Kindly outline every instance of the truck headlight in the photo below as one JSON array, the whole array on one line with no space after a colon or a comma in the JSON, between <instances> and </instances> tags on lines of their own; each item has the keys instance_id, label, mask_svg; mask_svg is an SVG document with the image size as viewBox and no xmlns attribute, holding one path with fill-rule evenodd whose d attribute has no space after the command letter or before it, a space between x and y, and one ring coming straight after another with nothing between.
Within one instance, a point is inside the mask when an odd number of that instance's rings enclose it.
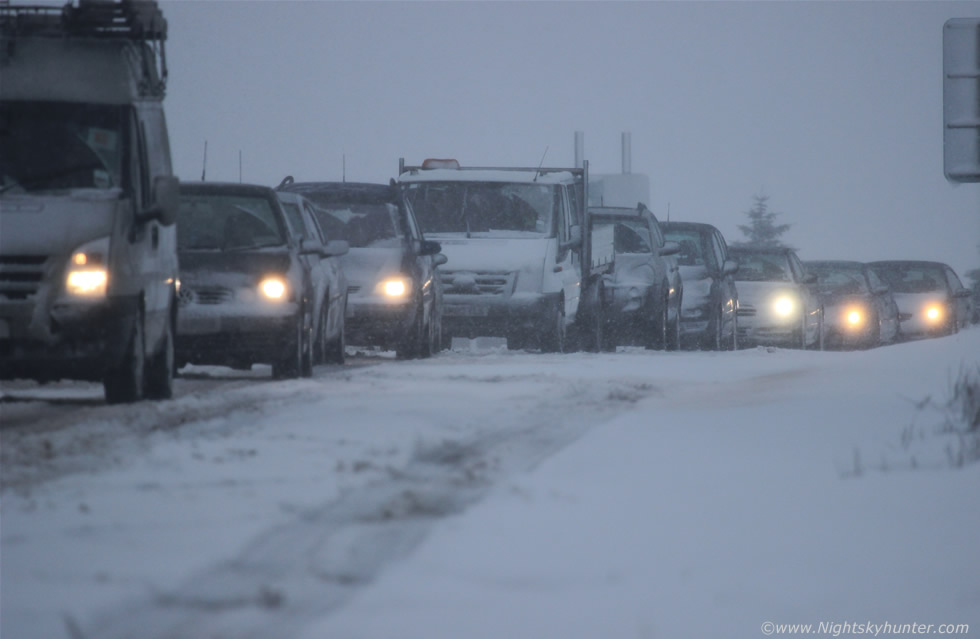
<instances>
[{"instance_id":1,"label":"truck headlight","mask_svg":"<svg viewBox=\"0 0 980 639\"><path fill-rule=\"evenodd\" d=\"M404 277L394 277L383 280L378 287L385 297L396 299L401 299L407 297L411 291L411 281Z\"/></svg>"},{"instance_id":2,"label":"truck headlight","mask_svg":"<svg viewBox=\"0 0 980 639\"><path fill-rule=\"evenodd\" d=\"M267 277L261 281L258 288L261 295L266 300L279 302L287 299L288 288L283 278L276 276Z\"/></svg>"},{"instance_id":3,"label":"truck headlight","mask_svg":"<svg viewBox=\"0 0 980 639\"><path fill-rule=\"evenodd\" d=\"M72 253L67 269L65 288L67 294L74 297L90 299L104 298L107 292L108 276L107 266L110 241L109 237L103 237L80 246Z\"/></svg>"}]
</instances>

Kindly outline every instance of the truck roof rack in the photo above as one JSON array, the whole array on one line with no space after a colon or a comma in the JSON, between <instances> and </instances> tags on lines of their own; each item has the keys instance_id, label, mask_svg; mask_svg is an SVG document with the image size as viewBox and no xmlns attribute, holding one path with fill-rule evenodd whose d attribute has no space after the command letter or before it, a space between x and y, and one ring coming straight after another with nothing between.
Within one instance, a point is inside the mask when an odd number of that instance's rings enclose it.
<instances>
[{"instance_id":1,"label":"truck roof rack","mask_svg":"<svg viewBox=\"0 0 980 639\"><path fill-rule=\"evenodd\" d=\"M8 0L0 0L0 35L13 40L25 36L58 37L80 37L102 39L126 40L146 45L141 47L143 80L139 91L144 95L164 95L168 75L164 45L167 35L167 22L155 0L77 0L77 5L70 2L60 7L40 5L11 5Z\"/></svg>"}]
</instances>

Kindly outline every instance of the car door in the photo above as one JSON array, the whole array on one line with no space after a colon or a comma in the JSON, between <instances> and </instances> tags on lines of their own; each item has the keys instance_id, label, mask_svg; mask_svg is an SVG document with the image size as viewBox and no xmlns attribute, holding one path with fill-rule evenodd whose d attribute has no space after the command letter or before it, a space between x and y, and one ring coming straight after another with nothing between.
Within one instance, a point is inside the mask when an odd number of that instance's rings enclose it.
<instances>
[{"instance_id":1,"label":"car door","mask_svg":"<svg viewBox=\"0 0 980 639\"><path fill-rule=\"evenodd\" d=\"M339 335L341 328L346 308L347 285L339 257L321 257L316 260L316 267L319 271L319 276L322 281L322 303L327 305L327 310L325 315L327 322L326 333L328 337L332 338ZM319 223L313 204L307 198L302 198L301 215L306 228L313 241L324 247L330 239L323 231ZM318 258L315 254L310 258Z\"/></svg>"},{"instance_id":2,"label":"car door","mask_svg":"<svg viewBox=\"0 0 980 639\"><path fill-rule=\"evenodd\" d=\"M951 306L955 306L956 318L956 322L959 327L967 326L968 320L972 316L971 299L965 296L961 293L965 288L958 277L952 269L947 266L944 270L950 293L951 301Z\"/></svg>"},{"instance_id":3,"label":"car door","mask_svg":"<svg viewBox=\"0 0 980 639\"><path fill-rule=\"evenodd\" d=\"M808 343L818 340L821 322L820 311L820 304L810 285L805 281L806 271L802 263L794 252L788 252L788 257L793 277L796 283L803 306L805 328L808 338Z\"/></svg>"},{"instance_id":4,"label":"car door","mask_svg":"<svg viewBox=\"0 0 980 639\"><path fill-rule=\"evenodd\" d=\"M320 329L319 323L322 316L322 308L326 292L327 280L319 255L315 253L304 253L303 248L320 247L322 243L321 239L314 234L303 219L303 198L290 194L281 194L279 198L290 236L290 244L296 248L299 260L306 276L312 307L311 311L314 325L314 335Z\"/></svg>"},{"instance_id":5,"label":"car door","mask_svg":"<svg viewBox=\"0 0 980 639\"><path fill-rule=\"evenodd\" d=\"M421 248L424 238L414 213L412 206L404 196L400 194L401 209L403 217L403 223L410 247L411 258L414 262L414 270L417 274L418 282L422 289L423 319L425 323L434 322L436 327L437 335L441 324L442 302L442 284L438 274L434 255L420 255Z\"/></svg>"}]
</instances>

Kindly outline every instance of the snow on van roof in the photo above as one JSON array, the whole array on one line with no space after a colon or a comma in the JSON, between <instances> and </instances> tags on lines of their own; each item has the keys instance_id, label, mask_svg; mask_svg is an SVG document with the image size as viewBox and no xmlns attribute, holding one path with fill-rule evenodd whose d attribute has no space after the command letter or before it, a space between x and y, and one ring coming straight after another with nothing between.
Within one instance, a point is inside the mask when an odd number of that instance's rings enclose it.
<instances>
[{"instance_id":1,"label":"snow on van roof","mask_svg":"<svg viewBox=\"0 0 980 639\"><path fill-rule=\"evenodd\" d=\"M533 170L523 171L519 170L475 169L431 169L407 172L398 177L398 181L403 183L414 182L438 182L451 181L484 182L527 183L552 184L566 183L575 180L572 171L553 171L539 173Z\"/></svg>"}]
</instances>

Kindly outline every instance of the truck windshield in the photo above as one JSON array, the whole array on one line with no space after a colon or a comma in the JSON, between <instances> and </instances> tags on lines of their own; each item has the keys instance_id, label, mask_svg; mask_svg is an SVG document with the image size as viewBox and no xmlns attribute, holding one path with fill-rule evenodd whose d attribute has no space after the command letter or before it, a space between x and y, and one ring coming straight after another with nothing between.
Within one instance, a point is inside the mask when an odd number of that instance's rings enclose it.
<instances>
[{"instance_id":1,"label":"truck windshield","mask_svg":"<svg viewBox=\"0 0 980 639\"><path fill-rule=\"evenodd\" d=\"M0 102L0 192L14 193L56 191L84 188L107 189L124 186L124 169L126 164L125 107L114 105L100 105L23 101Z\"/></svg>"},{"instance_id":2,"label":"truck windshield","mask_svg":"<svg viewBox=\"0 0 980 639\"><path fill-rule=\"evenodd\" d=\"M533 237L550 236L553 232L553 217L559 201L558 189L553 185L521 183L443 182L408 183L406 187L406 196L413 206L420 225L427 234L464 233L469 236L516 237Z\"/></svg>"},{"instance_id":3,"label":"truck windshield","mask_svg":"<svg viewBox=\"0 0 980 639\"><path fill-rule=\"evenodd\" d=\"M238 195L181 194L177 228L179 250L243 250L282 245L286 243L283 223L266 198Z\"/></svg>"}]
</instances>

